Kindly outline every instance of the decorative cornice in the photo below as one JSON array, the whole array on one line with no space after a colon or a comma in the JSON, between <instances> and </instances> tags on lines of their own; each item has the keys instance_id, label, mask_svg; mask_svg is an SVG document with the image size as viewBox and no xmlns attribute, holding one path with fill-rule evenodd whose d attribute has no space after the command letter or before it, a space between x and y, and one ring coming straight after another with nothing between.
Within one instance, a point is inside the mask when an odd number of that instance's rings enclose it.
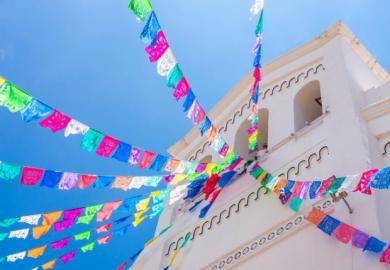
<instances>
[{"instance_id":1,"label":"decorative cornice","mask_svg":"<svg viewBox=\"0 0 390 270\"><path fill-rule=\"evenodd\" d=\"M292 83L296 84L303 80L309 79L310 74L315 75L321 70L326 71L323 65L321 63L314 67L311 67L307 70L282 82L281 84L277 84L271 88L269 88L263 93L262 99L265 99L266 95L270 92L269 96L273 95L273 93L277 88L279 93L285 85L288 89ZM244 114L244 112L250 110L251 106L251 100L248 100L235 112L233 114L218 130L218 133L227 132L229 126L235 124L237 118L241 118ZM189 159L191 161L197 160L199 155L203 154L207 146L211 146L211 142L205 141L195 152Z\"/></svg>"},{"instance_id":2,"label":"decorative cornice","mask_svg":"<svg viewBox=\"0 0 390 270\"><path fill-rule=\"evenodd\" d=\"M278 175L281 176L286 176L288 180L289 178L290 180L291 173L295 173L293 175L297 176L300 172L301 168L309 169L311 166L313 158L318 162L322 160L323 151L327 150L328 156L329 154L329 150L328 146L325 145L319 149L318 154L316 152L312 152L306 159L303 159L298 162L296 166L292 166L287 169L286 173L282 173Z\"/></svg>"},{"instance_id":3,"label":"decorative cornice","mask_svg":"<svg viewBox=\"0 0 390 270\"><path fill-rule=\"evenodd\" d=\"M311 71L315 76L320 70L325 71L325 66L324 68L323 64L320 64L315 67L312 67L305 72L302 72L296 76L292 77L288 80L284 80L281 84L277 84L260 93L260 95L263 100L268 96L272 96L275 92L275 91L280 92L285 88L286 89L290 88L292 84L297 84L300 82L301 78L303 79L307 79L310 75Z\"/></svg>"},{"instance_id":4,"label":"decorative cornice","mask_svg":"<svg viewBox=\"0 0 390 270\"><path fill-rule=\"evenodd\" d=\"M385 115L390 114L390 98L386 98L386 99L381 100L372 104L371 104L363 109L362 111L364 118L368 121L378 118Z\"/></svg>"},{"instance_id":5,"label":"decorative cornice","mask_svg":"<svg viewBox=\"0 0 390 270\"><path fill-rule=\"evenodd\" d=\"M253 201L257 201L260 197L260 193L263 188L264 190L264 195L268 193L264 187L260 186L257 190L250 193L245 197L242 198L235 203L231 204L231 205L209 219L205 221L180 237L175 241L171 242L168 247L168 249L165 254L166 257L173 251L177 250L181 242L184 241L186 235L190 234L191 236L190 240L193 241L197 235L200 236L204 234L207 230L211 230L215 224L220 224L224 219L228 219L231 215L235 213L239 213L241 208L245 206L245 208L249 206L250 199L253 198ZM225 216L223 220L224 214Z\"/></svg>"},{"instance_id":6,"label":"decorative cornice","mask_svg":"<svg viewBox=\"0 0 390 270\"><path fill-rule=\"evenodd\" d=\"M381 154L384 156L388 155L388 148L390 148L390 141L388 142L384 145L384 152Z\"/></svg>"},{"instance_id":7,"label":"decorative cornice","mask_svg":"<svg viewBox=\"0 0 390 270\"><path fill-rule=\"evenodd\" d=\"M303 214L299 214L291 217L282 223L274 227L270 230L261 234L254 239L250 241L238 248L228 253L217 260L213 263L201 269L215 270L228 269L241 262L263 251L268 247L277 243L281 241L285 238L292 233L304 228L304 226L308 225ZM329 213L333 208L333 203L331 199L327 199L324 201L319 202L314 206L321 210Z\"/></svg>"}]
</instances>

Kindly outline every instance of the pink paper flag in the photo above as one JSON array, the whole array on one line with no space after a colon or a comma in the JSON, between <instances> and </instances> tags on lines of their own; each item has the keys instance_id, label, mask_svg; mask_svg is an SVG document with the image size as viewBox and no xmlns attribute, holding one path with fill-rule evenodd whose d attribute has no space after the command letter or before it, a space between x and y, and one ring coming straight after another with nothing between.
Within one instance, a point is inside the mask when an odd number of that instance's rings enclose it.
<instances>
[{"instance_id":1,"label":"pink paper flag","mask_svg":"<svg viewBox=\"0 0 390 270\"><path fill-rule=\"evenodd\" d=\"M183 97L186 96L190 88L188 83L185 77L183 77L179 82L176 87L173 94L177 102L178 101Z\"/></svg>"},{"instance_id":2,"label":"pink paper flag","mask_svg":"<svg viewBox=\"0 0 390 270\"><path fill-rule=\"evenodd\" d=\"M96 151L97 154L101 156L110 157L110 156L116 149L119 144L119 141L116 139L107 135L105 135L98 147Z\"/></svg>"},{"instance_id":3,"label":"pink paper flag","mask_svg":"<svg viewBox=\"0 0 390 270\"><path fill-rule=\"evenodd\" d=\"M97 220L98 222L102 222L110 218L113 211L117 209L122 203L122 199L118 201L111 202L104 204L103 209L99 212L97 214Z\"/></svg>"},{"instance_id":4,"label":"pink paper flag","mask_svg":"<svg viewBox=\"0 0 390 270\"><path fill-rule=\"evenodd\" d=\"M370 182L372 177L378 172L378 169L373 169L363 173L357 187L353 192L357 192L358 191L364 194L371 195L372 193L371 189L368 186L369 182Z\"/></svg>"},{"instance_id":5,"label":"pink paper flag","mask_svg":"<svg viewBox=\"0 0 390 270\"><path fill-rule=\"evenodd\" d=\"M110 234L101 238L97 239L98 244L107 244L111 238L112 235Z\"/></svg>"},{"instance_id":6,"label":"pink paper flag","mask_svg":"<svg viewBox=\"0 0 390 270\"><path fill-rule=\"evenodd\" d=\"M35 185L41 178L43 174L43 169L34 168L30 167L23 167L22 173L21 184L22 185Z\"/></svg>"},{"instance_id":7,"label":"pink paper flag","mask_svg":"<svg viewBox=\"0 0 390 270\"><path fill-rule=\"evenodd\" d=\"M71 237L66 237L68 238L65 238L61 240L54 242L50 244L50 247L55 250L60 250L66 246L67 246L71 239Z\"/></svg>"},{"instance_id":8,"label":"pink paper flag","mask_svg":"<svg viewBox=\"0 0 390 270\"><path fill-rule=\"evenodd\" d=\"M75 251L72 251L60 257L60 261L61 260L63 264L67 264L69 261L73 259L75 255L77 250L73 250Z\"/></svg>"},{"instance_id":9,"label":"pink paper flag","mask_svg":"<svg viewBox=\"0 0 390 270\"><path fill-rule=\"evenodd\" d=\"M150 45L145 48L145 51L149 54L149 58L150 62L154 62L158 60L165 52L169 47L168 43L163 32L164 31L159 31L157 35L157 39L154 45L152 46Z\"/></svg>"},{"instance_id":10,"label":"pink paper flag","mask_svg":"<svg viewBox=\"0 0 390 270\"><path fill-rule=\"evenodd\" d=\"M52 129L50 130L54 133L66 128L66 127L71 120L71 118L62 113L55 109L51 115L50 115L39 123L42 127Z\"/></svg>"}]
</instances>

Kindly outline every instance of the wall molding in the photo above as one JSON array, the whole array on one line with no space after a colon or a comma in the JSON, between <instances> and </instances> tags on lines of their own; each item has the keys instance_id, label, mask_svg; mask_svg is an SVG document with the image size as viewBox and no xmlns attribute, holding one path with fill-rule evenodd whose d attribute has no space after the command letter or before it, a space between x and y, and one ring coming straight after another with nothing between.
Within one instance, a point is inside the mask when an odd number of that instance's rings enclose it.
<instances>
[{"instance_id":1,"label":"wall molding","mask_svg":"<svg viewBox=\"0 0 390 270\"><path fill-rule=\"evenodd\" d=\"M389 154L390 148L390 141L386 143L385 142L384 149L384 153L383 151L382 156L387 156Z\"/></svg>"},{"instance_id":2,"label":"wall molding","mask_svg":"<svg viewBox=\"0 0 390 270\"><path fill-rule=\"evenodd\" d=\"M297 163L297 165L289 167L286 171L287 172L279 174L279 176L286 176L288 180L292 175L296 176L300 173L302 169L309 169L312 165L312 163L315 159L315 161L320 162L323 157L323 153L326 149L328 156L329 154L329 147L326 145L321 147L318 151L319 152L314 152L310 153L307 157L301 160Z\"/></svg>"},{"instance_id":3,"label":"wall molding","mask_svg":"<svg viewBox=\"0 0 390 270\"><path fill-rule=\"evenodd\" d=\"M284 80L282 83L274 85L274 86L269 88L263 92L259 93L263 95L260 97L264 100L267 96L271 96L276 92L274 91L280 92L284 89L286 89L290 88L293 84L297 84L302 80L306 80L310 75L311 72L313 76L314 75L315 75L321 71L325 71L325 66L321 63L314 67L312 67L305 71L300 73L296 76L294 76L287 80Z\"/></svg>"},{"instance_id":4,"label":"wall molding","mask_svg":"<svg viewBox=\"0 0 390 270\"><path fill-rule=\"evenodd\" d=\"M230 218L232 214L237 214L244 208L248 207L251 200L256 201L260 198L262 189L264 191L263 195L268 194L267 190L263 186L259 186L257 190L250 193L247 196L243 197L236 202L231 204L227 207L207 220L196 226L190 231L181 236L174 241L169 244L166 253L165 251L165 256L167 256L172 252L177 250L179 245L184 241L185 237L190 233L192 242L197 236L201 236L207 231L212 230L216 225L221 223L222 221Z\"/></svg>"},{"instance_id":5,"label":"wall molding","mask_svg":"<svg viewBox=\"0 0 390 270\"><path fill-rule=\"evenodd\" d=\"M271 246L280 242L295 232L297 232L310 224L305 219L304 214L296 214L283 222L275 226L271 229L259 235L252 240L233 250L202 269L205 270L214 270L229 269L238 264L256 255L257 255ZM327 213L331 212L334 208L334 204L330 198L316 203L314 206Z\"/></svg>"}]
</instances>

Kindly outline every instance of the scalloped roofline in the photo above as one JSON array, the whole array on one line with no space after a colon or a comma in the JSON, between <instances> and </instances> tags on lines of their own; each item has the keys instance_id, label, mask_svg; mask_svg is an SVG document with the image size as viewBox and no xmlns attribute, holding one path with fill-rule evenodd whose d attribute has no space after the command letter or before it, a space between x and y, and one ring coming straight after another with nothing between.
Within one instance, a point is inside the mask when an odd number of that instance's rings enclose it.
<instances>
[{"instance_id":1,"label":"scalloped roofline","mask_svg":"<svg viewBox=\"0 0 390 270\"><path fill-rule=\"evenodd\" d=\"M290 63L322 47L338 36L342 36L354 50L361 59L370 69L375 74L384 82L390 79L390 74L381 66L375 58L368 50L358 39L346 24L342 21L338 21L321 34L313 39L290 51L272 60L263 66L262 71L264 77L270 74L289 63ZM208 113L208 115L213 122L224 110L235 98L241 94L243 87L241 86L249 85L252 80L252 73L247 73L215 106ZM190 131L167 150L171 155L176 156L199 136L197 127L193 127ZM221 123L215 123L218 127Z\"/></svg>"}]
</instances>

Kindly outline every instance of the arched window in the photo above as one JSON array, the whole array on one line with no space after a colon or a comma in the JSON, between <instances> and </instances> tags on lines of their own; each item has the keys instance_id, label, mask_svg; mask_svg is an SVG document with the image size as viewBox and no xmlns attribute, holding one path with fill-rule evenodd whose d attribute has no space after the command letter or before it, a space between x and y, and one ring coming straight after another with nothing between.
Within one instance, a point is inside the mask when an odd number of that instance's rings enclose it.
<instances>
[{"instance_id":1,"label":"arched window","mask_svg":"<svg viewBox=\"0 0 390 270\"><path fill-rule=\"evenodd\" d=\"M251 123L249 120L245 120L240 126L236 133L234 147L234 151L238 154L247 159L253 159L253 155L248 155L248 138L249 136L247 132L251 125ZM258 134L259 150L267 149L268 145L268 124L269 114L268 109L263 108L259 110Z\"/></svg>"},{"instance_id":2,"label":"arched window","mask_svg":"<svg viewBox=\"0 0 390 270\"><path fill-rule=\"evenodd\" d=\"M320 85L318 80L307 83L304 87L300 89L298 93L294 99L294 113L295 131L297 131L308 125L323 114L322 107L322 103Z\"/></svg>"}]
</instances>

